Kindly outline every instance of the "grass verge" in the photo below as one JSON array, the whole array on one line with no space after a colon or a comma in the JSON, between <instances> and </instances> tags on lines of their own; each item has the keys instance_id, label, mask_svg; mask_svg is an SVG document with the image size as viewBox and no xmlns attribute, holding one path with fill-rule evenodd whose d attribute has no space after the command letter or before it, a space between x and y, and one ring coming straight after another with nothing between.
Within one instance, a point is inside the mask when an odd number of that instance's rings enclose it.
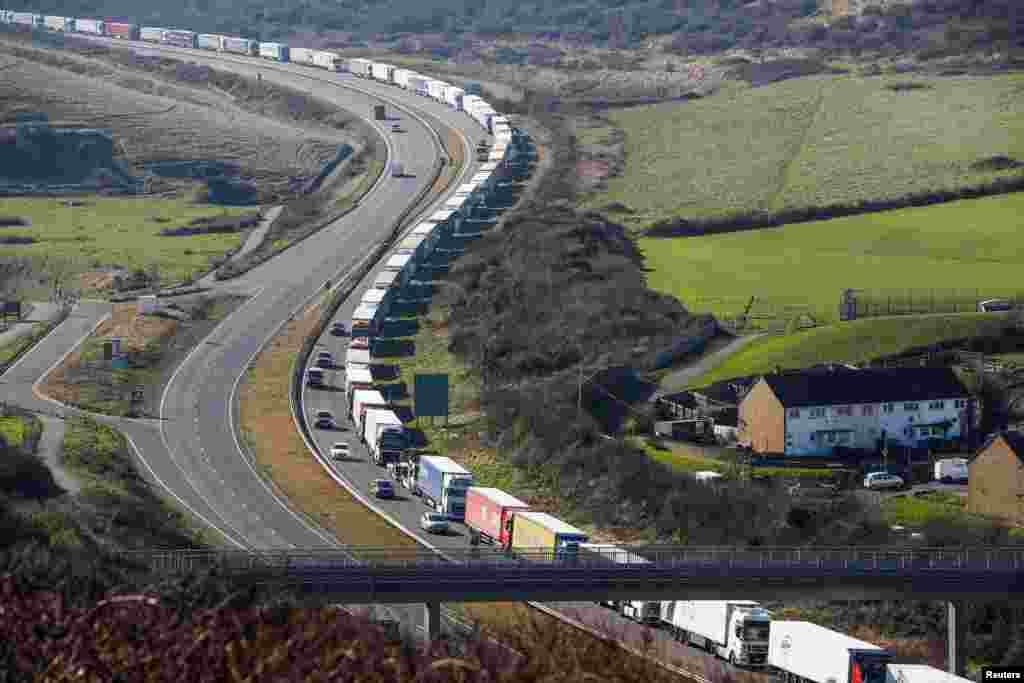
<instances>
[{"instance_id":1,"label":"grass verge","mask_svg":"<svg viewBox=\"0 0 1024 683\"><path fill-rule=\"evenodd\" d=\"M882 511L888 523L908 526L918 528L930 522L939 520L984 521L982 517L970 514L965 511L966 499L951 493L936 491L921 496L909 495L896 496L886 499L882 505Z\"/></svg>"},{"instance_id":2,"label":"grass verge","mask_svg":"<svg viewBox=\"0 0 1024 683\"><path fill-rule=\"evenodd\" d=\"M713 471L725 474L737 471L737 466L723 457L715 457L723 449L707 448L692 444L672 444L670 448L662 448L647 438L637 439L637 444L652 458L682 472ZM753 473L760 476L792 478L831 479L843 470L820 468L755 467Z\"/></svg>"},{"instance_id":3,"label":"grass verge","mask_svg":"<svg viewBox=\"0 0 1024 683\"><path fill-rule=\"evenodd\" d=\"M0 256L35 256L62 259L71 264L72 275L103 266L114 266L135 270L157 267L164 282L176 282L208 269L212 261L223 258L226 253L238 248L242 238L241 232L185 236L160 236L160 229L187 226L193 219L240 215L244 209L195 204L185 199L167 199L148 197L91 197L74 202L53 198L0 198L0 215L22 216L31 220L31 226L17 228L18 234L36 238L35 244L0 246Z\"/></svg>"},{"instance_id":4,"label":"grass verge","mask_svg":"<svg viewBox=\"0 0 1024 683\"><path fill-rule=\"evenodd\" d=\"M187 316L184 321L151 315L137 315L137 303L114 303L112 317L99 326L84 342L44 379L41 388L43 393L62 402L95 412L119 416L142 415L156 416L161 389L180 360L192 349L225 317L244 301L243 297L226 297L212 298L201 296L176 300L173 305ZM122 351L128 353L126 368L114 368L110 361L103 359L104 342L111 337L120 337ZM132 402L132 390L143 386L143 401Z\"/></svg>"},{"instance_id":5,"label":"grass verge","mask_svg":"<svg viewBox=\"0 0 1024 683\"><path fill-rule=\"evenodd\" d=\"M819 327L791 334L765 337L755 340L703 374L690 380L687 387L697 387L730 378L769 372L777 368L799 368L825 362L861 362L944 341L987 336L999 336L1007 323L1007 316L1002 314L974 314L931 315L865 319Z\"/></svg>"},{"instance_id":6,"label":"grass verge","mask_svg":"<svg viewBox=\"0 0 1024 683\"><path fill-rule=\"evenodd\" d=\"M38 418L19 415L0 416L0 437L7 446L11 448L21 449L27 443L38 441L38 436L41 432L41 425Z\"/></svg>"},{"instance_id":7,"label":"grass verge","mask_svg":"<svg viewBox=\"0 0 1024 683\"><path fill-rule=\"evenodd\" d=\"M355 545L413 547L416 543L366 507L328 476L309 452L292 418L289 397L294 362L305 340L315 328L319 319L321 302L317 302L295 316L253 361L240 388L240 428L259 468L289 500L290 505L332 533L341 543Z\"/></svg>"},{"instance_id":8,"label":"grass verge","mask_svg":"<svg viewBox=\"0 0 1024 683\"><path fill-rule=\"evenodd\" d=\"M954 287L960 285L967 300L1020 292L1015 274L1024 258L1024 239L1017 228L1024 209L1023 194L1009 194L918 208L902 209L735 233L667 239L644 238L638 241L651 271L648 282L652 288L675 296L695 310L734 315L740 312L753 295L766 304L802 306L820 319L835 320L842 290L862 287L903 296L910 287L919 303L933 294L941 312L944 299L956 300Z\"/></svg>"}]
</instances>

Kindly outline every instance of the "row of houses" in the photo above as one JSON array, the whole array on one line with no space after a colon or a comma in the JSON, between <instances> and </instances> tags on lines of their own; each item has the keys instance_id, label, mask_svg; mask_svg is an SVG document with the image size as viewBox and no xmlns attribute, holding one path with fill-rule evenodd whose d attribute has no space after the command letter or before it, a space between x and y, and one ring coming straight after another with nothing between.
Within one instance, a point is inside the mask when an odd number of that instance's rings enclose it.
<instances>
[{"instance_id":1,"label":"row of houses","mask_svg":"<svg viewBox=\"0 0 1024 683\"><path fill-rule=\"evenodd\" d=\"M829 455L840 449L876 453L884 448L953 448L965 451L976 435L979 411L978 403L951 368L859 368L842 365L827 365L796 371L780 371L745 380L736 380L660 399L678 423L696 422L710 416L722 416L729 423L730 408L734 407L736 441L757 455L792 458ZM1024 526L1024 433L1007 429L990 436L968 457L968 511Z\"/></svg>"}]
</instances>

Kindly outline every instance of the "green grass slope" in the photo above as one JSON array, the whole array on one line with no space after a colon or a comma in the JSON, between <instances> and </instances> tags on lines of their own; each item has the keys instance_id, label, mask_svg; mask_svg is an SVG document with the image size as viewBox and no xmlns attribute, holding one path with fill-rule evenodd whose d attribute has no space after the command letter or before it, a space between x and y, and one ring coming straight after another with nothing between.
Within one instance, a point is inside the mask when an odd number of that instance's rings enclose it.
<instances>
[{"instance_id":1,"label":"green grass slope","mask_svg":"<svg viewBox=\"0 0 1024 683\"><path fill-rule=\"evenodd\" d=\"M971 170L972 162L996 155L1024 158L1024 75L1014 74L994 77L949 77L943 78L820 76L793 80L753 89L733 83L705 100L644 106L611 113L610 120L626 132L626 166L623 175L609 179L607 191L589 200L595 207L619 200L639 212L629 220L637 227L667 217L706 217L758 209L767 210L869 199L893 198L908 193L978 184L1006 174ZM912 80L927 87L898 91L886 87Z\"/></svg>"},{"instance_id":2,"label":"green grass slope","mask_svg":"<svg viewBox=\"0 0 1024 683\"><path fill-rule=\"evenodd\" d=\"M773 371L778 367L786 369L805 367L825 362L859 362L896 354L909 349L951 340L980 336L998 335L1007 323L1007 314L969 314L874 318L824 326L788 335L767 336L753 341L704 374L692 379L687 386L696 387L731 378Z\"/></svg>"},{"instance_id":3,"label":"green grass slope","mask_svg":"<svg viewBox=\"0 0 1024 683\"><path fill-rule=\"evenodd\" d=\"M824 319L835 319L843 288L938 290L960 289L985 295L995 295L1021 289L1020 265L1024 260L1024 235L1020 231L1020 218L1024 213L1024 195L1012 194L909 209L896 210L753 231L699 237L639 240L649 268L648 281L652 288L674 295L694 310L725 314L737 314L752 294L772 304L804 304Z\"/></svg>"}]
</instances>

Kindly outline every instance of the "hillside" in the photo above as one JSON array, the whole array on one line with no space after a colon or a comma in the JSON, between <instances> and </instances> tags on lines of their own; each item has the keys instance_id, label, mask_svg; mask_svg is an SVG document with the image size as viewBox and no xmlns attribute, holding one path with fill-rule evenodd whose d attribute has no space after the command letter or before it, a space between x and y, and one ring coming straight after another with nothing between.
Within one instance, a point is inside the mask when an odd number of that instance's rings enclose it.
<instances>
[{"instance_id":1,"label":"hillside","mask_svg":"<svg viewBox=\"0 0 1024 683\"><path fill-rule=\"evenodd\" d=\"M442 56L471 56L479 47L478 39L487 36L526 36L539 41L582 47L598 44L619 47L638 47L653 37L664 37L672 50L679 52L711 52L733 47L759 47L785 45L844 48L917 47L954 44L965 48L1017 42L1021 33L1016 0L926 0L911 10L899 3L882 10L867 7L862 18L841 18L833 29L822 26L823 9L832 9L832 0L630 0L579 0L567 4L545 0L527 4L504 0L387 0L378 3L365 0L347 0L341 3L310 0L284 5L258 0L212 3L207 0L187 0L179 3L121 0L41 0L13 3L7 7L74 16L125 16L144 24L238 33L261 39L281 38L294 31L328 34L338 44L406 38L428 38L427 48ZM537 51L528 57L531 63L544 63L552 55ZM497 61L519 59L514 52L496 55Z\"/></svg>"}]
</instances>

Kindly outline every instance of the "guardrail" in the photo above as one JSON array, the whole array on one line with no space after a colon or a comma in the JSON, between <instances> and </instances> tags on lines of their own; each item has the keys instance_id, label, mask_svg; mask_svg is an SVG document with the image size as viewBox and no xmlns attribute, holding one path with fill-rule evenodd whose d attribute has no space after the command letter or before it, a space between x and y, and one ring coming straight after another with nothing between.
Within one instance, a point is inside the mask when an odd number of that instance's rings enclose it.
<instances>
[{"instance_id":1,"label":"guardrail","mask_svg":"<svg viewBox=\"0 0 1024 683\"><path fill-rule=\"evenodd\" d=\"M289 574L294 572L357 573L436 569L457 567L487 573L496 568L542 569L546 566L578 570L600 569L602 574L620 572L624 574L705 567L716 567L720 569L781 569L788 568L859 571L913 571L933 569L952 570L1024 572L1024 547L921 548L917 547L822 548L774 547L762 548L645 546L600 552L553 553L550 549L532 549L509 552L491 548L445 549L446 559L428 550L354 547L309 551L132 551L124 553L125 558L159 570L189 571L217 568L223 571L245 573L262 569Z\"/></svg>"}]
</instances>

